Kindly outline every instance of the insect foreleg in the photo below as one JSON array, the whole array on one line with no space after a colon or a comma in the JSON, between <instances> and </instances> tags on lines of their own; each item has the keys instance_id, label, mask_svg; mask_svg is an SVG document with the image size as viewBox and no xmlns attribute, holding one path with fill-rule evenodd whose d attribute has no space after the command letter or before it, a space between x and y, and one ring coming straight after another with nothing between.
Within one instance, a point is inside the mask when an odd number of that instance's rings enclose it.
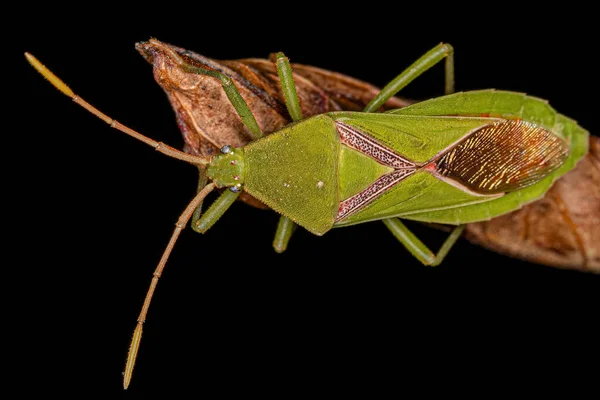
<instances>
[{"instance_id":1,"label":"insect foreleg","mask_svg":"<svg viewBox=\"0 0 600 400\"><path fill-rule=\"evenodd\" d=\"M234 192L228 189L227 189L216 199L196 223L194 229L200 233L205 233L225 212L235 201L241 193L241 191Z\"/></svg>"},{"instance_id":2,"label":"insect foreleg","mask_svg":"<svg viewBox=\"0 0 600 400\"><path fill-rule=\"evenodd\" d=\"M443 260L462 233L464 229L465 225L460 225L456 226L440 248L436 255L419 239L397 218L389 218L382 221L392 233L406 248L411 254L425 265L432 266L438 266Z\"/></svg>"},{"instance_id":3,"label":"insect foreleg","mask_svg":"<svg viewBox=\"0 0 600 400\"><path fill-rule=\"evenodd\" d=\"M255 118L246 102L242 97L231 78L220 72L215 70L198 67L187 63L172 49L151 38L150 42L159 47L175 61L181 69L195 74L210 76L219 80L229 100L244 124L250 132L253 140L261 138L263 134ZM202 203L200 203L197 209L194 211L191 224L194 231L204 233L222 214L218 215L208 227L204 228L204 223L209 221L208 215L203 216L203 222L200 221ZM207 182L204 170L199 167L199 173L198 192Z\"/></svg>"},{"instance_id":4,"label":"insect foreleg","mask_svg":"<svg viewBox=\"0 0 600 400\"><path fill-rule=\"evenodd\" d=\"M402 89L419 76L443 59L446 59L445 66L445 80L445 93L450 95L454 90L454 66L453 47L449 44L441 43L432 49L416 61L384 87L376 97L371 100L364 110L366 112L374 112Z\"/></svg>"},{"instance_id":5,"label":"insect foreleg","mask_svg":"<svg viewBox=\"0 0 600 400\"><path fill-rule=\"evenodd\" d=\"M247 104L240 94L232 79L220 72L215 70L198 67L185 62L174 50L158 41L151 39L150 42L169 55L174 61L178 63L179 68L188 72L214 77L220 81L222 87L231 103L245 125L251 133L252 139L258 139L264 135L257 123L255 118Z\"/></svg>"},{"instance_id":6,"label":"insect foreleg","mask_svg":"<svg viewBox=\"0 0 600 400\"><path fill-rule=\"evenodd\" d=\"M282 52L278 52L274 57L277 70L288 112L293 121L298 121L302 119L302 112L300 106L292 71L288 58ZM273 242L273 246L276 252L281 253L285 251L289 241L297 225L290 219L282 215L279 221Z\"/></svg>"}]
</instances>

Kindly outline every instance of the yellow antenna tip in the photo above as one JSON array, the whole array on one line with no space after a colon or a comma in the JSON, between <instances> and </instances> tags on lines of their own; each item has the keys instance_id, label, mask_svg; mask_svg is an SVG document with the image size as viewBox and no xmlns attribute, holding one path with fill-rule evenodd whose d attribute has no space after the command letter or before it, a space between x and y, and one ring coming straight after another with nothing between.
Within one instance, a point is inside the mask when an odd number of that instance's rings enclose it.
<instances>
[{"instance_id":1,"label":"yellow antenna tip","mask_svg":"<svg viewBox=\"0 0 600 400\"><path fill-rule=\"evenodd\" d=\"M143 329L142 324L138 323L135 329L127 358L124 374L123 386L126 391L130 383L140 343Z\"/></svg>"},{"instance_id":2,"label":"yellow antenna tip","mask_svg":"<svg viewBox=\"0 0 600 400\"><path fill-rule=\"evenodd\" d=\"M54 86L63 93L71 98L75 97L74 92L59 78L55 75L36 58L31 54L25 51L25 56L28 62L41 74Z\"/></svg>"}]
</instances>

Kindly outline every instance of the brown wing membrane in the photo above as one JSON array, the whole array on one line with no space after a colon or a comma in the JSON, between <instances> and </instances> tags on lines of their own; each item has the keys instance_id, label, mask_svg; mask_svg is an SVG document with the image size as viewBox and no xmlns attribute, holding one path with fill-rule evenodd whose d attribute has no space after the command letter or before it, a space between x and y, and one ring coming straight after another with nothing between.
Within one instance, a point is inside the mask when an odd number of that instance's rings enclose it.
<instances>
[{"instance_id":1,"label":"brown wing membrane","mask_svg":"<svg viewBox=\"0 0 600 400\"><path fill-rule=\"evenodd\" d=\"M487 125L478 129L441 156L436 163L436 170L440 175L456 181L477 193L490 194L507 192L519 189L538 182L561 165L568 156L568 146L564 141L540 126L519 120L504 120Z\"/></svg>"}]
</instances>

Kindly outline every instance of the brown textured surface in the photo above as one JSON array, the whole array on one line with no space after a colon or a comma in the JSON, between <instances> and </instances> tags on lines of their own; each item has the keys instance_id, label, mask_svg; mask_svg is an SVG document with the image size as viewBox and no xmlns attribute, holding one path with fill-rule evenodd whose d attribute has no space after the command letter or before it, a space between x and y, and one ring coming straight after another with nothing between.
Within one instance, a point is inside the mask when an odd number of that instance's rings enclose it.
<instances>
[{"instance_id":1,"label":"brown textured surface","mask_svg":"<svg viewBox=\"0 0 600 400\"><path fill-rule=\"evenodd\" d=\"M459 182L468 188L478 193L489 194L513 191L538 182L561 165L568 157L568 145L561 139L541 127L521 121L513 120L506 120L486 125L478 129L441 156L436 163L436 169L441 175Z\"/></svg>"},{"instance_id":2,"label":"brown textured surface","mask_svg":"<svg viewBox=\"0 0 600 400\"><path fill-rule=\"evenodd\" d=\"M556 182L545 198L514 212L487 222L469 224L465 230L465 237L474 243L506 255L549 266L600 273L600 139L592 136L590 140L590 152L575 169ZM216 79L181 71L159 47L140 42L136 48L154 67L155 78L167 94L173 107L186 144L185 151L197 154L210 155L226 144L241 146L251 141L248 132L232 107ZM263 132L270 133L290 122L278 84L275 67L268 59L248 59L232 61L216 61L163 43L185 57L188 62L211 69L217 69L231 77L254 114ZM309 66L292 64L304 116L338 110L361 110L379 92L377 87L342 74ZM393 97L384 108L396 108L408 105L409 101ZM257 200L246 197L245 201L257 206L261 205Z\"/></svg>"},{"instance_id":3,"label":"brown textured surface","mask_svg":"<svg viewBox=\"0 0 600 400\"><path fill-rule=\"evenodd\" d=\"M468 224L464 235L472 242L501 253L541 264L590 272L600 273L600 138L591 136L590 141L590 152L575 168L554 184L546 196L542 199L511 213L486 222Z\"/></svg>"}]
</instances>

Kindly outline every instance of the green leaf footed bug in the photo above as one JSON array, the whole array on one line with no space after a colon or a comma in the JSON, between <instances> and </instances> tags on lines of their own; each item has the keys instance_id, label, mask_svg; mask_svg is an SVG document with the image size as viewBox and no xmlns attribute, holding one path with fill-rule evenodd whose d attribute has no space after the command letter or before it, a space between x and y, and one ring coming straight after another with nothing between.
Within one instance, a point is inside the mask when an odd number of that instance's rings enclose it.
<instances>
[{"instance_id":1,"label":"green leaf footed bug","mask_svg":"<svg viewBox=\"0 0 600 400\"><path fill-rule=\"evenodd\" d=\"M211 182L201 186L176 223L176 227L155 271L135 329L124 373L124 388L129 385L141 339L143 327L152 297L169 256L182 230L191 218L196 231L205 232L225 213L242 192L246 192L282 215L276 233L276 240L284 249L296 224L317 235L322 235L333 228L380 220L409 251L425 265L439 265L459 237L465 224L489 219L504 214L542 197L556 179L572 169L587 152L588 132L549 106L546 101L515 92L488 90L454 93L453 48L447 44L440 44L428 52L383 88L362 112L332 112L303 119L289 61L281 52L277 54L276 65L287 108L294 122L266 137L233 82L219 71L197 67L183 56L167 49L183 70L214 77L220 81L225 92L244 124L257 139L243 148L222 147L221 152L209 159L188 154L146 137L107 116L81 98L28 52L25 58L51 83L74 101L115 128L153 147L160 152L198 167ZM418 76L445 59L447 95L388 112L373 112ZM402 223L401 219L456 225L436 255ZM194 213L207 195L215 189L225 189L203 214Z\"/></svg>"}]
</instances>

